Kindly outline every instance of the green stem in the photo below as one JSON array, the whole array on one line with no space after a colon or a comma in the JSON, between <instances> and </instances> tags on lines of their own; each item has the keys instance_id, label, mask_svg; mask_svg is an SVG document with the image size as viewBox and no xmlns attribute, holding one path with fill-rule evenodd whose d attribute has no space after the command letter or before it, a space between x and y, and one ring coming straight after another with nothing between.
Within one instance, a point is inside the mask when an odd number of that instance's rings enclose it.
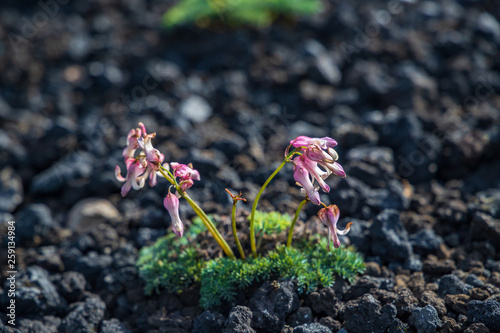
<instances>
[{"instance_id":1,"label":"green stem","mask_svg":"<svg viewBox=\"0 0 500 333\"><path fill-rule=\"evenodd\" d=\"M236 258L232 250L227 243L203 210L190 198L188 194L182 191L180 187L175 180L175 179L171 172L167 169L160 167L159 172L168 180L175 186L179 194L188 202L195 212L201 219L204 224L217 242L221 247L227 256L234 259Z\"/></svg>"},{"instance_id":2,"label":"green stem","mask_svg":"<svg viewBox=\"0 0 500 333\"><path fill-rule=\"evenodd\" d=\"M309 199L306 197L299 205L294 216L294 218L290 227L288 234L287 242L286 247L291 247L292 240L293 236L293 231L297 220L301 210L303 206L309 202Z\"/></svg>"},{"instance_id":3,"label":"green stem","mask_svg":"<svg viewBox=\"0 0 500 333\"><path fill-rule=\"evenodd\" d=\"M257 195L254 201L251 212L250 221L250 240L251 250L254 257L257 257L256 245L255 232L255 228L254 221L256 208L261 195L269 183L284 166L288 161L289 156L287 156L274 172L269 177L263 185Z\"/></svg>"},{"instance_id":4,"label":"green stem","mask_svg":"<svg viewBox=\"0 0 500 333\"><path fill-rule=\"evenodd\" d=\"M245 255L237 234L236 225L236 209L237 201L235 200L233 201L232 214L232 230L235 241L240 254L241 259L245 259Z\"/></svg>"}]
</instances>

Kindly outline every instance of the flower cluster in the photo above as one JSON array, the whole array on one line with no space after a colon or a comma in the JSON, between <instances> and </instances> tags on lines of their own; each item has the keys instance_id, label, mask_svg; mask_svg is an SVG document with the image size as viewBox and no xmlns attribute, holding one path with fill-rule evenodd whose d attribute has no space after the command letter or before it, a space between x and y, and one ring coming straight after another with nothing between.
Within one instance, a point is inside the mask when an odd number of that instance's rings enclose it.
<instances>
[{"instance_id":1,"label":"flower cluster","mask_svg":"<svg viewBox=\"0 0 500 333\"><path fill-rule=\"evenodd\" d=\"M162 164L164 160L164 155L157 149L153 147L152 140L156 135L156 133L147 134L146 128L143 123L139 123L139 127L129 131L127 138L127 146L123 151L122 155L127 169L127 176L123 177L119 166L115 166L115 174L118 181L126 183L122 187L121 194L124 198L133 187L136 191L145 186L145 179L149 178L149 183L152 187L156 185L158 175L163 177L170 181L178 190L177 194L168 193L164 200L164 205L171 217L172 221L172 227L176 235L182 237L184 228L181 220L179 216L179 201L178 197L194 184L194 180L200 180L200 174L191 164L187 165L175 162ZM142 149L137 155L136 152L140 148ZM174 173L170 173L170 167L171 167Z\"/></svg>"},{"instance_id":2,"label":"flower cluster","mask_svg":"<svg viewBox=\"0 0 500 333\"><path fill-rule=\"evenodd\" d=\"M330 192L330 187L326 184L325 180L332 174L342 177L347 177L341 165L337 161L339 156L333 148L338 144L334 139L328 137L318 138L312 138L304 136L300 136L290 142L290 145L298 149L299 155L292 160L294 167L294 178L297 183L307 195L309 199L313 204L318 205L322 204L319 192L319 186L326 193ZM318 214L321 221L328 227L329 233L329 240L332 239L335 248L341 246L337 234L344 235L348 233L351 224L348 224L345 230L340 231L336 227L340 212L336 205L327 206L323 204L325 207L320 210ZM315 181L320 185L315 187ZM289 153L287 148L286 154Z\"/></svg>"},{"instance_id":3,"label":"flower cluster","mask_svg":"<svg viewBox=\"0 0 500 333\"><path fill-rule=\"evenodd\" d=\"M157 173L164 159L164 155L157 149L152 146L151 139L155 137L156 133L147 134L146 128L143 123L139 123L139 128L130 130L127 137L127 146L123 151L122 155L124 159L127 170L126 178L122 176L120 167L117 165L115 168L115 174L118 181L125 182L121 190L121 194L124 198L132 187L137 190L143 187L148 176L150 186L155 186L157 182ZM140 147L143 150L136 156L136 150Z\"/></svg>"},{"instance_id":4,"label":"flower cluster","mask_svg":"<svg viewBox=\"0 0 500 333\"><path fill-rule=\"evenodd\" d=\"M328 137L320 138L311 138L304 136L300 136L290 142L291 146L299 149L300 155L291 160L294 165L294 178L307 194L311 202L316 205L320 205L319 186L326 193L330 192L330 187L326 184L325 180L332 174L342 177L346 176L345 172L340 164L336 162L339 156L333 148L337 145L336 141ZM314 181L318 181L319 187L314 185Z\"/></svg>"}]
</instances>

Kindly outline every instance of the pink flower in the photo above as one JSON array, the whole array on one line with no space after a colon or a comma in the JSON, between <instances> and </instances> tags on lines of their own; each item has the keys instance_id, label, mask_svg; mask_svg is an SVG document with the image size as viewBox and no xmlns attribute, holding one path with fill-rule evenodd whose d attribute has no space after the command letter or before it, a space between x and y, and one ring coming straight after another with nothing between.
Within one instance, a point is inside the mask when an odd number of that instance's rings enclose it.
<instances>
[{"instance_id":1,"label":"pink flower","mask_svg":"<svg viewBox=\"0 0 500 333\"><path fill-rule=\"evenodd\" d=\"M154 148L151 141L156 135L156 133L147 134L144 124L140 122L139 127L129 131L127 138L127 145L122 154L124 158L127 169L127 178L121 176L121 171L119 166L115 166L115 175L118 180L125 183L122 188L122 196L126 195L132 186L136 190L143 187L146 179L149 178L149 182L150 186L155 186L157 182L157 172L164 159L164 155L159 150ZM138 148L143 150L135 157Z\"/></svg>"},{"instance_id":2,"label":"pink flower","mask_svg":"<svg viewBox=\"0 0 500 333\"><path fill-rule=\"evenodd\" d=\"M301 186L306 193L311 202L316 205L320 205L320 197L317 188L315 188L310 176L308 170L301 165L301 163L297 163L299 164L294 164L294 178L297 183Z\"/></svg>"},{"instance_id":3,"label":"pink flower","mask_svg":"<svg viewBox=\"0 0 500 333\"><path fill-rule=\"evenodd\" d=\"M126 183L122 186L121 193L122 197L126 196L132 186L136 190L143 188L145 179L140 177L144 173L145 169L144 165L141 163L140 159L132 158L128 158L126 161L127 171L127 175L125 179L121 174L121 170L119 166L115 166L115 175L118 181Z\"/></svg>"},{"instance_id":4,"label":"pink flower","mask_svg":"<svg viewBox=\"0 0 500 333\"><path fill-rule=\"evenodd\" d=\"M300 147L312 147L316 146L322 149L332 148L336 146L337 142L333 139L328 137L318 138L312 138L305 136L300 136L295 139L291 141L290 142L291 145L297 148Z\"/></svg>"},{"instance_id":5,"label":"pink flower","mask_svg":"<svg viewBox=\"0 0 500 333\"><path fill-rule=\"evenodd\" d=\"M310 160L316 162L323 167L328 171L328 175L332 173L343 178L347 176L346 175L341 165L335 161L339 160L338 159L338 155L336 151L332 148L328 148L326 152L316 146L315 147L311 147L305 150L304 155Z\"/></svg>"},{"instance_id":6,"label":"pink flower","mask_svg":"<svg viewBox=\"0 0 500 333\"><path fill-rule=\"evenodd\" d=\"M335 248L339 248L341 244L339 238L338 240L338 235L346 235L350 230L352 222L348 223L344 230L337 230L337 224L340 214L339 208L335 205L330 205L330 206L323 208L318 212L318 216L323 223L328 227L328 249L330 245L330 239L332 240Z\"/></svg>"},{"instance_id":7,"label":"pink flower","mask_svg":"<svg viewBox=\"0 0 500 333\"><path fill-rule=\"evenodd\" d=\"M168 211L172 221L172 228L174 232L177 236L182 237L184 230L183 224L180 218L179 213L179 199L173 194L170 191L164 200L164 205L167 210Z\"/></svg>"},{"instance_id":8,"label":"pink flower","mask_svg":"<svg viewBox=\"0 0 500 333\"><path fill-rule=\"evenodd\" d=\"M328 177L330 173L322 170L318 167L318 163L309 159L304 155L298 156L293 160L294 165L300 166L308 171L309 174L317 181L319 185L326 194L330 191L330 187L326 184L324 180Z\"/></svg>"},{"instance_id":9,"label":"pink flower","mask_svg":"<svg viewBox=\"0 0 500 333\"><path fill-rule=\"evenodd\" d=\"M175 178L179 176L180 180L179 184L181 185L182 192L189 188L194 184L194 180L200 181L200 175L198 171L192 168L192 164L186 165L175 162L170 163L173 170Z\"/></svg>"},{"instance_id":10,"label":"pink flower","mask_svg":"<svg viewBox=\"0 0 500 333\"><path fill-rule=\"evenodd\" d=\"M125 159L133 157L137 148L139 148L138 140L141 136L141 129L137 128L138 129L131 129L128 134L127 137L127 147L124 149L122 154Z\"/></svg>"}]
</instances>

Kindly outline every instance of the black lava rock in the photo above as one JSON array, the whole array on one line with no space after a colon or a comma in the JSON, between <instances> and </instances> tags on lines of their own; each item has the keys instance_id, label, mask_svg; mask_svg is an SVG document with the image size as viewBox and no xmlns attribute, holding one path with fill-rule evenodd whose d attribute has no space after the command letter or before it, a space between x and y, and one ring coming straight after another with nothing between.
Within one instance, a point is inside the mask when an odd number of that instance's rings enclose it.
<instances>
[{"instance_id":1,"label":"black lava rock","mask_svg":"<svg viewBox=\"0 0 500 333\"><path fill-rule=\"evenodd\" d=\"M57 225L53 218L49 207L43 204L32 204L27 206L16 215L16 236L21 244L26 242L29 243L33 242L34 238L38 237L45 240L57 227Z\"/></svg>"},{"instance_id":2,"label":"black lava rock","mask_svg":"<svg viewBox=\"0 0 500 333\"><path fill-rule=\"evenodd\" d=\"M224 328L222 331L224 333L253 333L256 331L251 327L252 317L252 311L248 307L240 306L236 306L232 308L232 309L225 323ZM200 331L203 332L209 332L207 331ZM210 332L215 332L214 330Z\"/></svg>"},{"instance_id":3,"label":"black lava rock","mask_svg":"<svg viewBox=\"0 0 500 333\"><path fill-rule=\"evenodd\" d=\"M467 313L468 320L474 323L482 323L492 331L495 332L500 332L500 302L491 300L479 301L473 300L468 303L468 315Z\"/></svg>"},{"instance_id":4,"label":"black lava rock","mask_svg":"<svg viewBox=\"0 0 500 333\"><path fill-rule=\"evenodd\" d=\"M305 324L311 323L313 320L313 316L311 308L307 307L299 307L298 309L287 318L287 324L292 327L294 327Z\"/></svg>"},{"instance_id":5,"label":"black lava rock","mask_svg":"<svg viewBox=\"0 0 500 333\"><path fill-rule=\"evenodd\" d=\"M386 305L382 307L380 302L371 295L367 294L357 299L347 302L344 315L345 321L345 329L350 333L362 333L367 332L380 333L384 333L396 317L397 310L395 306L391 304Z\"/></svg>"},{"instance_id":6,"label":"black lava rock","mask_svg":"<svg viewBox=\"0 0 500 333\"><path fill-rule=\"evenodd\" d=\"M293 282L287 281L278 282L276 281L270 282L268 281L263 284L252 298L250 301L250 309L252 310L253 314L252 326L263 331L270 332L279 331L284 324L287 316L298 308L300 304L298 295L295 291Z\"/></svg>"},{"instance_id":7,"label":"black lava rock","mask_svg":"<svg viewBox=\"0 0 500 333\"><path fill-rule=\"evenodd\" d=\"M59 314L64 313L66 305L66 301L60 296L55 287L50 280L47 271L40 267L36 266L30 266L25 271L21 271L17 277L16 286L16 307L18 315L41 314ZM6 288L8 286L9 280L7 280L5 286Z\"/></svg>"},{"instance_id":8,"label":"black lava rock","mask_svg":"<svg viewBox=\"0 0 500 333\"><path fill-rule=\"evenodd\" d=\"M77 301L80 298L86 287L86 281L84 275L78 272L71 271L62 273L60 277L53 282L57 288L59 292L69 303Z\"/></svg>"},{"instance_id":9,"label":"black lava rock","mask_svg":"<svg viewBox=\"0 0 500 333\"><path fill-rule=\"evenodd\" d=\"M59 329L65 332L72 332L91 333L97 331L102 320L103 320L106 308L105 303L96 296L89 296L84 302L74 303L69 314L64 318Z\"/></svg>"},{"instance_id":10,"label":"black lava rock","mask_svg":"<svg viewBox=\"0 0 500 333\"><path fill-rule=\"evenodd\" d=\"M298 326L294 328L293 333L332 333L332 331L327 327L318 323L313 323L311 324L306 324Z\"/></svg>"},{"instance_id":11,"label":"black lava rock","mask_svg":"<svg viewBox=\"0 0 500 333\"><path fill-rule=\"evenodd\" d=\"M404 262L412 255L413 251L412 246L408 239L408 234L400 219L399 212L392 210L383 210L375 219L370 229L370 233L372 237L371 244L371 249L374 255L380 256L383 260Z\"/></svg>"},{"instance_id":12,"label":"black lava rock","mask_svg":"<svg viewBox=\"0 0 500 333\"><path fill-rule=\"evenodd\" d=\"M214 312L206 310L195 318L193 324L193 329L192 333L202 333L221 332L224 326L225 322L224 316L218 312ZM250 316L248 320L248 325L251 321L251 312L250 311ZM239 310L235 310L234 317ZM237 322L235 320L233 323Z\"/></svg>"},{"instance_id":13,"label":"black lava rock","mask_svg":"<svg viewBox=\"0 0 500 333\"><path fill-rule=\"evenodd\" d=\"M77 151L62 158L56 163L36 176L34 178L30 188L32 194L41 194L52 193L61 189L66 186L71 182L83 178L89 177L93 171L94 158L91 154L83 151Z\"/></svg>"},{"instance_id":14,"label":"black lava rock","mask_svg":"<svg viewBox=\"0 0 500 333\"><path fill-rule=\"evenodd\" d=\"M462 294L468 294L473 287L461 281L456 275L452 274L448 274L440 278L438 284L438 293L443 296L449 294L453 295Z\"/></svg>"},{"instance_id":15,"label":"black lava rock","mask_svg":"<svg viewBox=\"0 0 500 333\"><path fill-rule=\"evenodd\" d=\"M432 333L436 332L436 330L442 326L442 323L435 308L430 305L425 306L427 307L421 308L415 308L412 313L409 319L410 324L416 328L418 333Z\"/></svg>"},{"instance_id":16,"label":"black lava rock","mask_svg":"<svg viewBox=\"0 0 500 333\"><path fill-rule=\"evenodd\" d=\"M121 323L118 319L114 318L109 320L104 320L101 325L101 328L100 333L130 333L131 331L122 323Z\"/></svg>"}]
</instances>

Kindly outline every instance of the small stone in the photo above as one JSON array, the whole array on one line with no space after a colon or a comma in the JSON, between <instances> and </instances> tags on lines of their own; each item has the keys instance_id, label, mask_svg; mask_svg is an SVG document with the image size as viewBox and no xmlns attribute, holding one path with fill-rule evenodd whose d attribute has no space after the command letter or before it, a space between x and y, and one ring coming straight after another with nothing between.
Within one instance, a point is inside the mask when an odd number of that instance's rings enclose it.
<instances>
[{"instance_id":1,"label":"small stone","mask_svg":"<svg viewBox=\"0 0 500 333\"><path fill-rule=\"evenodd\" d=\"M371 248L374 255L380 256L383 260L392 261L400 261L404 262L413 252L411 244L408 240L408 234L401 221L399 215L399 211L388 209L381 212L375 219L370 229L372 237Z\"/></svg>"},{"instance_id":2,"label":"small stone","mask_svg":"<svg viewBox=\"0 0 500 333\"><path fill-rule=\"evenodd\" d=\"M179 107L180 112L183 117L193 122L198 123L202 123L206 121L212 114L212 108L208 102L203 98L197 95L193 95L182 101Z\"/></svg>"},{"instance_id":3,"label":"small stone","mask_svg":"<svg viewBox=\"0 0 500 333\"><path fill-rule=\"evenodd\" d=\"M60 278L55 280L54 282L60 294L67 300L71 303L77 301L82 295L85 290L86 286L86 281L84 275L78 272L70 271L61 274Z\"/></svg>"},{"instance_id":4,"label":"small stone","mask_svg":"<svg viewBox=\"0 0 500 333\"><path fill-rule=\"evenodd\" d=\"M318 323L314 323L310 324L305 324L294 328L293 333L332 333L332 332L329 328Z\"/></svg>"},{"instance_id":5,"label":"small stone","mask_svg":"<svg viewBox=\"0 0 500 333\"><path fill-rule=\"evenodd\" d=\"M468 310L467 305L470 299L471 298L467 295L462 294L450 295L449 294L445 296L445 302L448 309L458 314L461 314L466 315Z\"/></svg>"},{"instance_id":6,"label":"small stone","mask_svg":"<svg viewBox=\"0 0 500 333\"><path fill-rule=\"evenodd\" d=\"M7 212L12 213L16 208L23 200L23 191L22 180L20 176L15 173L11 167L7 167L0 171L0 212Z\"/></svg>"},{"instance_id":7,"label":"small stone","mask_svg":"<svg viewBox=\"0 0 500 333\"><path fill-rule=\"evenodd\" d=\"M442 295L453 294L451 295L462 294L468 294L473 287L461 281L456 275L452 274L448 274L440 278L438 284L439 288L438 290L438 294Z\"/></svg>"},{"instance_id":8,"label":"small stone","mask_svg":"<svg viewBox=\"0 0 500 333\"><path fill-rule=\"evenodd\" d=\"M425 305L430 305L434 307L438 313L440 317L446 314L447 310L446 308L445 301L441 298L434 292L429 290L426 290L421 294L420 301L422 305L427 306Z\"/></svg>"},{"instance_id":9,"label":"small stone","mask_svg":"<svg viewBox=\"0 0 500 333\"><path fill-rule=\"evenodd\" d=\"M225 320L223 316L219 313L206 310L195 318L193 322L193 328L192 333L202 333L221 332L223 329ZM233 324L236 320L241 323L241 321L234 318L235 314L233 314ZM250 324L251 316L247 323ZM235 310L236 313L239 310ZM246 322L245 320L242 321Z\"/></svg>"},{"instance_id":10,"label":"small stone","mask_svg":"<svg viewBox=\"0 0 500 333\"><path fill-rule=\"evenodd\" d=\"M295 291L293 282L289 281L282 281L276 284L267 281L257 291L250 301L250 308L253 313L252 327L268 332L274 332L279 330L285 323L286 317L300 306L298 295Z\"/></svg>"},{"instance_id":11,"label":"small stone","mask_svg":"<svg viewBox=\"0 0 500 333\"><path fill-rule=\"evenodd\" d=\"M412 314L409 319L410 324L416 328L418 333L432 333L436 332L436 330L442 326L442 323L435 308L430 305L425 306L427 307L421 308L415 308L412 312Z\"/></svg>"},{"instance_id":12,"label":"small stone","mask_svg":"<svg viewBox=\"0 0 500 333\"><path fill-rule=\"evenodd\" d=\"M500 332L500 302L496 301L489 300L485 301L476 301L474 300L468 303L468 313L467 317L471 322L476 323L483 323L486 327L495 332Z\"/></svg>"},{"instance_id":13,"label":"small stone","mask_svg":"<svg viewBox=\"0 0 500 333\"><path fill-rule=\"evenodd\" d=\"M106 307L104 303L101 299L94 295L95 296L88 297L84 302L74 303L72 311L62 320L61 327L64 332L71 332L90 333L97 332L100 324L104 317Z\"/></svg>"},{"instance_id":14,"label":"small stone","mask_svg":"<svg viewBox=\"0 0 500 333\"><path fill-rule=\"evenodd\" d=\"M461 328L461 324L457 323L455 319L445 316L443 316L442 320L443 324L440 330L440 333L442 332L445 333L449 333L460 332Z\"/></svg>"},{"instance_id":15,"label":"small stone","mask_svg":"<svg viewBox=\"0 0 500 333\"><path fill-rule=\"evenodd\" d=\"M474 323L468 327L463 333L490 333L490 330L482 323Z\"/></svg>"},{"instance_id":16,"label":"small stone","mask_svg":"<svg viewBox=\"0 0 500 333\"><path fill-rule=\"evenodd\" d=\"M327 317L322 317L319 321L320 324L329 328L332 332L336 332L340 330L342 325L338 320L336 320L329 316L325 316Z\"/></svg>"},{"instance_id":17,"label":"small stone","mask_svg":"<svg viewBox=\"0 0 500 333\"><path fill-rule=\"evenodd\" d=\"M344 326L349 333L363 333L367 332L380 333L384 333L396 317L397 311L395 306L391 304L382 307L379 301L369 294L367 294L357 299L347 302L344 315L346 320Z\"/></svg>"},{"instance_id":18,"label":"small stone","mask_svg":"<svg viewBox=\"0 0 500 333\"><path fill-rule=\"evenodd\" d=\"M65 300L59 295L55 286L49 279L48 272L43 268L36 266L32 266L23 271L17 276L16 287L16 308L19 315L26 315L35 313L40 314L57 314L63 312L66 306ZM4 289L9 289L8 286L9 281L7 280L4 285Z\"/></svg>"},{"instance_id":19,"label":"small stone","mask_svg":"<svg viewBox=\"0 0 500 333\"><path fill-rule=\"evenodd\" d=\"M333 288L324 288L318 291L313 292L307 296L306 303L316 314L325 314L332 317L332 318L336 318L343 309L343 305L336 296Z\"/></svg>"},{"instance_id":20,"label":"small stone","mask_svg":"<svg viewBox=\"0 0 500 333\"><path fill-rule=\"evenodd\" d=\"M119 219L120 215L118 211L110 201L105 199L89 198L80 201L71 208L67 222L67 227L69 228L77 233L83 233L95 229L100 224L110 220Z\"/></svg>"},{"instance_id":21,"label":"small stone","mask_svg":"<svg viewBox=\"0 0 500 333\"><path fill-rule=\"evenodd\" d=\"M223 333L252 333L256 331L251 327L252 317L252 311L248 307L240 306L234 306L231 310L227 319L224 326Z\"/></svg>"},{"instance_id":22,"label":"small stone","mask_svg":"<svg viewBox=\"0 0 500 333\"><path fill-rule=\"evenodd\" d=\"M313 317L311 308L307 307L299 307L296 312L292 313L287 319L287 324L293 327L295 327L301 325L310 323L313 321Z\"/></svg>"},{"instance_id":23,"label":"small stone","mask_svg":"<svg viewBox=\"0 0 500 333\"><path fill-rule=\"evenodd\" d=\"M101 325L101 328L100 333L130 333L131 331L122 323L121 323L118 319L114 318L109 320L104 320Z\"/></svg>"},{"instance_id":24,"label":"small stone","mask_svg":"<svg viewBox=\"0 0 500 333\"><path fill-rule=\"evenodd\" d=\"M43 239L46 239L49 235L53 233L57 226L53 218L49 207L43 204L30 204L21 210L16 217L16 236L19 240L20 243L29 242L27 243L35 242L39 242Z\"/></svg>"},{"instance_id":25,"label":"small stone","mask_svg":"<svg viewBox=\"0 0 500 333\"><path fill-rule=\"evenodd\" d=\"M69 183L76 181L78 179L90 177L94 169L95 159L90 153L82 151L78 151L65 156L60 159L50 167L38 174L34 177L29 190L34 194L40 194L53 193L61 189L66 186L70 187Z\"/></svg>"}]
</instances>

